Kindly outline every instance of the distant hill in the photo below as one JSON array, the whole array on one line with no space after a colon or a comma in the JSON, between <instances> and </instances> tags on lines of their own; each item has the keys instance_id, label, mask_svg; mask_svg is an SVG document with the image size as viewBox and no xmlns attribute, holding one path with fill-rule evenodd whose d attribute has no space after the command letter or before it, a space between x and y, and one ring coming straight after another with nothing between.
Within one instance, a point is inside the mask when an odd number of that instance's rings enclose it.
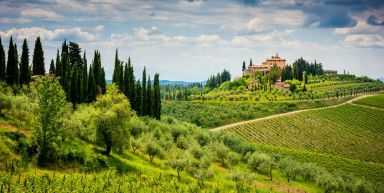
<instances>
[{"instance_id":1,"label":"distant hill","mask_svg":"<svg viewBox=\"0 0 384 193\"><path fill-rule=\"evenodd\" d=\"M194 83L196 83L196 82L179 81L165 80L160 80L160 85L188 85ZM112 80L107 80L105 81L109 84L112 83ZM205 81L201 81L197 83L199 83L202 83L203 85L207 82ZM153 84L153 79L152 82Z\"/></svg>"}]
</instances>

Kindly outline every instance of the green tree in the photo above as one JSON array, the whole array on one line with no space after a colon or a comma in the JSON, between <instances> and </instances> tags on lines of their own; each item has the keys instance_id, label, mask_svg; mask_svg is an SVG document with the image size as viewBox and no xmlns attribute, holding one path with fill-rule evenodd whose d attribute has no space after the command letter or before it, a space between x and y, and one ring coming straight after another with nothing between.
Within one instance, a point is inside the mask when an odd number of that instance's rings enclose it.
<instances>
[{"instance_id":1,"label":"green tree","mask_svg":"<svg viewBox=\"0 0 384 193\"><path fill-rule=\"evenodd\" d=\"M79 68L77 66L73 66L71 71L70 80L70 100L72 103L74 107L79 101L78 84L79 80L78 72Z\"/></svg>"},{"instance_id":2,"label":"green tree","mask_svg":"<svg viewBox=\"0 0 384 193\"><path fill-rule=\"evenodd\" d=\"M88 92L88 75L87 71L88 69L86 57L86 53L84 50L83 61L81 76L80 87L80 98L81 102L86 102L88 97L87 98Z\"/></svg>"},{"instance_id":3,"label":"green tree","mask_svg":"<svg viewBox=\"0 0 384 193\"><path fill-rule=\"evenodd\" d=\"M37 101L38 107L35 114L36 116L36 129L34 134L38 148L38 154L37 158L39 166L44 166L48 162L52 161L53 157L53 145L57 139L59 135L59 131L62 126L62 119L63 111L65 110L66 100L65 94L57 79L50 77L45 77L38 79L37 86Z\"/></svg>"},{"instance_id":4,"label":"green tree","mask_svg":"<svg viewBox=\"0 0 384 193\"><path fill-rule=\"evenodd\" d=\"M50 68L49 69L49 73L55 74L55 64L53 59L51 59Z\"/></svg>"},{"instance_id":5,"label":"green tree","mask_svg":"<svg viewBox=\"0 0 384 193\"><path fill-rule=\"evenodd\" d=\"M235 184L236 189L237 193L245 192L249 187L252 183L254 179L254 177L248 173L239 171L234 171L230 173L225 177L233 181Z\"/></svg>"},{"instance_id":6,"label":"green tree","mask_svg":"<svg viewBox=\"0 0 384 193\"><path fill-rule=\"evenodd\" d=\"M277 65L274 65L270 70L268 74L269 79L273 82L271 83L275 83L281 76L282 71L279 69Z\"/></svg>"},{"instance_id":7,"label":"green tree","mask_svg":"<svg viewBox=\"0 0 384 193\"><path fill-rule=\"evenodd\" d=\"M9 44L8 57L6 72L6 81L8 85L18 84L18 60L17 51L15 45L16 44L13 44L12 36L11 36Z\"/></svg>"},{"instance_id":8,"label":"green tree","mask_svg":"<svg viewBox=\"0 0 384 193\"><path fill-rule=\"evenodd\" d=\"M55 76L63 78L63 67L60 60L60 54L58 49L57 51L56 60L55 64L56 62L56 69Z\"/></svg>"},{"instance_id":9,"label":"green tree","mask_svg":"<svg viewBox=\"0 0 384 193\"><path fill-rule=\"evenodd\" d=\"M137 114L141 116L143 115L143 113L142 109L143 109L142 105L143 99L142 94L142 90L140 81L139 79L136 83L135 88L135 97L134 110L136 110Z\"/></svg>"},{"instance_id":10,"label":"green tree","mask_svg":"<svg viewBox=\"0 0 384 193\"><path fill-rule=\"evenodd\" d=\"M6 65L5 52L2 44L1 35L0 37L0 81L5 81L6 79Z\"/></svg>"},{"instance_id":11,"label":"green tree","mask_svg":"<svg viewBox=\"0 0 384 193\"><path fill-rule=\"evenodd\" d=\"M129 102L123 94L119 91L115 84L112 84L107 91L105 95L98 97L94 105L97 110L97 115L95 118L95 123L97 130L97 139L105 145L106 149L105 154L109 156L113 146L120 152L122 152L128 142L129 132L127 128L127 123L132 116L134 115L131 110Z\"/></svg>"},{"instance_id":12,"label":"green tree","mask_svg":"<svg viewBox=\"0 0 384 193\"><path fill-rule=\"evenodd\" d=\"M44 53L41 42L40 37L37 37L36 41L35 42L34 52L33 54L32 69L33 75L44 75L45 73L45 72Z\"/></svg>"},{"instance_id":13,"label":"green tree","mask_svg":"<svg viewBox=\"0 0 384 193\"><path fill-rule=\"evenodd\" d=\"M130 102L132 106L132 102L130 98L129 97L128 93L129 89L128 87L130 87L129 82L129 76L130 76L127 63L124 66L124 70L123 83L124 87L122 91L125 95L126 96L127 96L130 101Z\"/></svg>"},{"instance_id":14,"label":"green tree","mask_svg":"<svg viewBox=\"0 0 384 193\"><path fill-rule=\"evenodd\" d=\"M88 90L87 88L88 94L88 102L92 102L96 99L97 93L97 89L95 81L94 72L92 68L92 65L89 70L89 75L87 83L88 83Z\"/></svg>"},{"instance_id":15,"label":"green tree","mask_svg":"<svg viewBox=\"0 0 384 193\"><path fill-rule=\"evenodd\" d=\"M192 159L191 158L190 154L188 154L188 153L178 149L174 149L176 150L171 151L172 153L169 160L167 160L164 164L165 167L167 168L171 168L177 172L178 179L180 182L181 177L180 173L187 169Z\"/></svg>"},{"instance_id":16,"label":"green tree","mask_svg":"<svg viewBox=\"0 0 384 193\"><path fill-rule=\"evenodd\" d=\"M154 111L153 106L154 108L153 103L153 91L152 89L150 76L148 75L147 91L147 95L146 99L147 99L146 103L147 107L147 115L149 116L153 116L153 109Z\"/></svg>"},{"instance_id":17,"label":"green tree","mask_svg":"<svg viewBox=\"0 0 384 193\"><path fill-rule=\"evenodd\" d=\"M68 45L69 53L70 67L72 68L74 66L81 66L82 62L83 62L81 56L81 49L77 43L73 42L69 42L69 47Z\"/></svg>"},{"instance_id":18,"label":"green tree","mask_svg":"<svg viewBox=\"0 0 384 193\"><path fill-rule=\"evenodd\" d=\"M246 69L246 66L245 61L243 61L242 70L243 73Z\"/></svg>"},{"instance_id":19,"label":"green tree","mask_svg":"<svg viewBox=\"0 0 384 193\"><path fill-rule=\"evenodd\" d=\"M159 120L160 120L161 112L161 99L160 86L159 75L157 72L154 77L154 117Z\"/></svg>"},{"instance_id":20,"label":"green tree","mask_svg":"<svg viewBox=\"0 0 384 193\"><path fill-rule=\"evenodd\" d=\"M102 94L105 94L106 92L106 85L105 72L104 68L101 68L101 74L100 79L101 87L100 85L101 89Z\"/></svg>"},{"instance_id":21,"label":"green tree","mask_svg":"<svg viewBox=\"0 0 384 193\"><path fill-rule=\"evenodd\" d=\"M148 111L147 97L148 97L147 93L146 76L146 68L144 67L142 78L142 96L143 100L142 105L142 114L143 116L148 115L147 109Z\"/></svg>"},{"instance_id":22,"label":"green tree","mask_svg":"<svg viewBox=\"0 0 384 193\"><path fill-rule=\"evenodd\" d=\"M229 153L229 151L230 151L228 147L222 143L219 143L215 145L215 149L214 151L217 157L218 158L220 159L223 167L225 167L225 163L224 161L227 157Z\"/></svg>"},{"instance_id":23,"label":"green tree","mask_svg":"<svg viewBox=\"0 0 384 193\"><path fill-rule=\"evenodd\" d=\"M31 80L31 76L29 64L29 50L26 39L24 39L23 46L22 45L22 50L20 66L20 75L19 82L21 85L25 84L29 84L29 83Z\"/></svg>"},{"instance_id":24,"label":"green tree","mask_svg":"<svg viewBox=\"0 0 384 193\"><path fill-rule=\"evenodd\" d=\"M151 141L147 143L146 148L146 152L150 158L150 162L153 162L154 157L157 156L161 155L162 151L161 147L154 142L152 141Z\"/></svg>"}]
</instances>

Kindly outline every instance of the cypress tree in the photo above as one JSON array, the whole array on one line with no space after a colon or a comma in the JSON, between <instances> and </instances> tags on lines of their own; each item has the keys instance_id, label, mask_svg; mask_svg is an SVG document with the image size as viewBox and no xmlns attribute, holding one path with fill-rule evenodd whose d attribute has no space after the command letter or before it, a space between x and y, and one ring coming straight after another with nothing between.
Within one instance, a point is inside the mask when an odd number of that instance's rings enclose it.
<instances>
[{"instance_id":1,"label":"cypress tree","mask_svg":"<svg viewBox=\"0 0 384 193\"><path fill-rule=\"evenodd\" d=\"M66 43L66 41L65 39L62 45L61 59L63 71L62 69L62 74L63 80L66 74L69 69L69 61L64 63L64 61L68 55L68 47ZM61 81L63 82L65 81ZM65 83L61 83L63 84Z\"/></svg>"},{"instance_id":2,"label":"cypress tree","mask_svg":"<svg viewBox=\"0 0 384 193\"><path fill-rule=\"evenodd\" d=\"M35 44L35 48L34 49L32 65L33 67L33 75L44 75L45 73L44 55L44 54L41 42L40 37L37 37Z\"/></svg>"},{"instance_id":3,"label":"cypress tree","mask_svg":"<svg viewBox=\"0 0 384 193\"><path fill-rule=\"evenodd\" d=\"M82 102L86 102L88 97L87 96L87 90L88 86L87 82L88 78L87 71L88 70L86 56L86 52L84 52L83 60L82 71L81 78L80 99Z\"/></svg>"},{"instance_id":4,"label":"cypress tree","mask_svg":"<svg viewBox=\"0 0 384 193\"><path fill-rule=\"evenodd\" d=\"M70 99L74 107L79 100L78 99L79 94L78 91L78 67L74 66L71 68L70 83Z\"/></svg>"},{"instance_id":5,"label":"cypress tree","mask_svg":"<svg viewBox=\"0 0 384 193\"><path fill-rule=\"evenodd\" d=\"M77 43L73 42L69 42L69 47L68 45L69 53L70 67L72 67L76 65L79 66L81 66L82 62L81 53L81 49Z\"/></svg>"},{"instance_id":6,"label":"cypress tree","mask_svg":"<svg viewBox=\"0 0 384 193\"><path fill-rule=\"evenodd\" d=\"M106 86L105 73L104 68L101 68L101 75L100 79L101 85L101 90L102 94L105 94L106 92Z\"/></svg>"},{"instance_id":7,"label":"cypress tree","mask_svg":"<svg viewBox=\"0 0 384 193\"><path fill-rule=\"evenodd\" d=\"M251 58L250 61L250 65L248 66L252 66L253 65L252 60Z\"/></svg>"},{"instance_id":8,"label":"cypress tree","mask_svg":"<svg viewBox=\"0 0 384 193\"><path fill-rule=\"evenodd\" d=\"M0 38L0 81L5 81L6 79L6 67L5 56L5 52L2 44L1 35Z\"/></svg>"},{"instance_id":9,"label":"cypress tree","mask_svg":"<svg viewBox=\"0 0 384 193\"><path fill-rule=\"evenodd\" d=\"M161 110L161 101L160 88L159 75L160 74L156 73L154 79L154 117L159 120L160 120Z\"/></svg>"},{"instance_id":10,"label":"cypress tree","mask_svg":"<svg viewBox=\"0 0 384 193\"><path fill-rule=\"evenodd\" d=\"M62 80L63 71L63 67L60 60L59 50L57 50L56 61L56 69L55 76L60 77L61 77Z\"/></svg>"},{"instance_id":11,"label":"cypress tree","mask_svg":"<svg viewBox=\"0 0 384 193\"><path fill-rule=\"evenodd\" d=\"M123 91L122 91L126 97L130 100L131 105L132 107L132 102L130 98L129 97L129 93L128 95L129 88L131 85L129 83L129 71L127 63L126 63L124 67L123 86L124 84Z\"/></svg>"},{"instance_id":12,"label":"cypress tree","mask_svg":"<svg viewBox=\"0 0 384 193\"><path fill-rule=\"evenodd\" d=\"M148 109L147 104L147 94L146 87L147 89L146 82L146 68L144 67L142 78L142 96L143 100L142 101L142 114L143 116L148 115L147 110Z\"/></svg>"},{"instance_id":13,"label":"cypress tree","mask_svg":"<svg viewBox=\"0 0 384 193\"><path fill-rule=\"evenodd\" d=\"M135 100L135 80L133 66L132 66L130 58L129 57L128 64L128 70L129 74L128 81L128 98L132 101L131 104L133 107Z\"/></svg>"},{"instance_id":14,"label":"cypress tree","mask_svg":"<svg viewBox=\"0 0 384 193\"><path fill-rule=\"evenodd\" d=\"M94 71L91 66L89 70L88 85L88 102L91 102L95 100L96 99L97 91L96 83L95 82Z\"/></svg>"},{"instance_id":15,"label":"cypress tree","mask_svg":"<svg viewBox=\"0 0 384 193\"><path fill-rule=\"evenodd\" d=\"M50 67L49 72L51 74L55 74L55 64L53 59L51 59Z\"/></svg>"},{"instance_id":16,"label":"cypress tree","mask_svg":"<svg viewBox=\"0 0 384 193\"><path fill-rule=\"evenodd\" d=\"M26 84L28 84L31 80L29 64L29 50L26 39L25 38L22 46L22 50L20 66L20 75L19 82L21 85Z\"/></svg>"},{"instance_id":17,"label":"cypress tree","mask_svg":"<svg viewBox=\"0 0 384 193\"><path fill-rule=\"evenodd\" d=\"M152 116L154 115L153 113L154 109L153 102L153 91L152 89L150 76L148 75L147 92L147 114L148 116Z\"/></svg>"},{"instance_id":18,"label":"cypress tree","mask_svg":"<svg viewBox=\"0 0 384 193\"><path fill-rule=\"evenodd\" d=\"M101 89L102 81L100 80L104 79L101 77L101 70L102 72L101 66L101 62L100 53L96 50L94 54L94 57L92 65L96 87ZM105 82L105 79L104 80Z\"/></svg>"},{"instance_id":19,"label":"cypress tree","mask_svg":"<svg viewBox=\"0 0 384 193\"><path fill-rule=\"evenodd\" d=\"M63 74L62 81L62 85L65 91L66 91L67 96L68 100L70 98L69 94L70 90L70 85L69 80L70 82L69 63L69 59L68 55L64 52L65 53L61 55L63 56L61 62L61 63L63 67L63 72L65 68L65 73L63 73Z\"/></svg>"},{"instance_id":20,"label":"cypress tree","mask_svg":"<svg viewBox=\"0 0 384 193\"><path fill-rule=\"evenodd\" d=\"M6 81L8 85L10 85L18 83L18 66L16 48L14 44L13 43L12 36L11 36L9 44L8 57L6 72Z\"/></svg>"},{"instance_id":21,"label":"cypress tree","mask_svg":"<svg viewBox=\"0 0 384 193\"><path fill-rule=\"evenodd\" d=\"M120 81L119 83L120 77L119 79L120 75L120 62L118 58L118 51L116 48L115 55L115 62L113 75L112 80L113 84L114 83L118 86L121 91L123 89L120 86Z\"/></svg>"},{"instance_id":22,"label":"cypress tree","mask_svg":"<svg viewBox=\"0 0 384 193\"><path fill-rule=\"evenodd\" d=\"M243 73L246 69L246 66L245 61L243 61L242 69Z\"/></svg>"},{"instance_id":23,"label":"cypress tree","mask_svg":"<svg viewBox=\"0 0 384 193\"><path fill-rule=\"evenodd\" d=\"M142 93L142 89L141 84L139 79L136 83L135 88L135 100L134 107L133 107L136 111L139 116L142 116L143 114L142 110L143 108L142 109L143 100Z\"/></svg>"}]
</instances>

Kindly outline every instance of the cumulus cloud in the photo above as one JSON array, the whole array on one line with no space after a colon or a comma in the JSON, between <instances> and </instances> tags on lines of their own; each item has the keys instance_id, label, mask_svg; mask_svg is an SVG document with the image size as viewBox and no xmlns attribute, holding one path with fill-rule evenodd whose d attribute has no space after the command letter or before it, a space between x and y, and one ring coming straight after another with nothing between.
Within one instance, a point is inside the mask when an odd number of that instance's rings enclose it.
<instances>
[{"instance_id":1,"label":"cumulus cloud","mask_svg":"<svg viewBox=\"0 0 384 193\"><path fill-rule=\"evenodd\" d=\"M63 17L52 11L47 10L39 8L26 8L22 10L21 10L20 14L22 18L28 18L33 17L42 18L46 20L55 20L60 19Z\"/></svg>"},{"instance_id":2,"label":"cumulus cloud","mask_svg":"<svg viewBox=\"0 0 384 193\"><path fill-rule=\"evenodd\" d=\"M345 39L345 42L350 45L360 46L365 47L384 47L384 36L379 34L354 34L350 35L347 35Z\"/></svg>"},{"instance_id":3,"label":"cumulus cloud","mask_svg":"<svg viewBox=\"0 0 384 193\"><path fill-rule=\"evenodd\" d=\"M21 40L25 38L30 39L34 39L39 36L44 40L55 41L61 41L65 39L86 41L92 41L96 40L96 35L92 34L89 32L85 31L81 28L78 27L74 28L59 28L52 30L48 30L44 28L36 27L31 27L29 28L14 28L4 31L0 31L0 35L3 37L9 38L11 36L19 40Z\"/></svg>"}]
</instances>

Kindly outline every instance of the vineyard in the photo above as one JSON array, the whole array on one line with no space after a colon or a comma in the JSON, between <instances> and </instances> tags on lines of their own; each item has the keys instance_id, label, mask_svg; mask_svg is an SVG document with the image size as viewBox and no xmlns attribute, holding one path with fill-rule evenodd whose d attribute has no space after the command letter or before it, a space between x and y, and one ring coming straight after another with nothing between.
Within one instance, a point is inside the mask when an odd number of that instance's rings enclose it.
<instances>
[{"instance_id":1,"label":"vineyard","mask_svg":"<svg viewBox=\"0 0 384 193\"><path fill-rule=\"evenodd\" d=\"M380 108L384 109L384 94L379 94L381 95L377 95L365 98L355 101L354 102L354 103L362 105L370 106L378 108Z\"/></svg>"},{"instance_id":2,"label":"vineyard","mask_svg":"<svg viewBox=\"0 0 384 193\"><path fill-rule=\"evenodd\" d=\"M378 164L379 168L384 168L384 141L383 143L384 134L383 130L384 126L384 112L381 110L363 107L350 104L346 104L337 107L318 110L312 110L300 113L293 114L276 118L266 119L246 124L236 126L223 131L234 133L242 137L251 142L278 147L287 148L296 150L314 152L324 154L366 162L373 162Z\"/></svg>"},{"instance_id":3,"label":"vineyard","mask_svg":"<svg viewBox=\"0 0 384 193\"><path fill-rule=\"evenodd\" d=\"M295 101L285 102L265 102L243 101L167 101L163 103L162 112L163 115L172 116L180 120L193 123L204 128L211 128L237 122L247 120L253 119L286 112L303 109L317 108L339 104L351 99L351 97L343 97L343 98L324 100Z\"/></svg>"}]
</instances>

